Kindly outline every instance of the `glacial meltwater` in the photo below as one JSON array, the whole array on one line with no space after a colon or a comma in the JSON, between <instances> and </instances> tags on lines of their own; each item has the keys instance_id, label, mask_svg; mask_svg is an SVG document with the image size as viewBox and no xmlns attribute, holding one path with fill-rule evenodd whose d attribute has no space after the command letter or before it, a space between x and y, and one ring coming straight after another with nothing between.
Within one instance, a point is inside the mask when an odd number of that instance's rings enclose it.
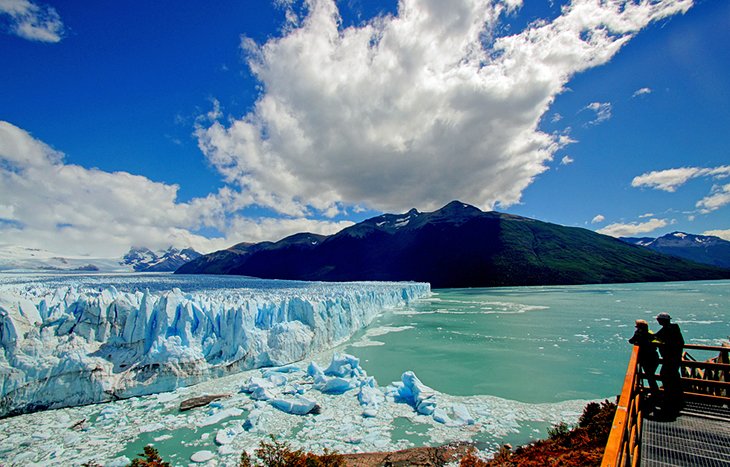
<instances>
[{"instance_id":1,"label":"glacial meltwater","mask_svg":"<svg viewBox=\"0 0 730 467\"><path fill-rule=\"evenodd\" d=\"M664 310L680 325L687 343L718 344L730 335L730 281L531 287L433 290L429 296L384 309L371 323L338 347L311 356L280 371L254 369L166 392L99 404L38 412L0 419L0 465L76 465L90 461L105 465L125 465L151 443L174 465L188 465L198 460L209 465L237 465L241 450L253 451L270 433L298 448L317 451L327 448L342 452L361 452L440 444L455 440L473 441L485 453L493 452L503 443L518 445L546 435L547 428L559 422L575 423L588 400L614 399L621 386L631 348L628 342L636 318L646 319L654 331L659 327L652 317ZM215 294L238 285L240 278L125 275L120 277L96 276L92 281L99 289L111 284L120 291L182 289L182 293ZM0 292L37 286L62 287L80 277L17 279L3 273ZM427 391L426 401L404 400L404 371L413 371ZM275 408L273 401L314 401L321 409L320 414L296 415ZM178 411L181 401L206 394L226 394L208 405L183 412ZM261 282L262 295L275 295L278 287L287 286L289 296L299 288L310 295L308 284ZM325 385L342 387L342 391L326 392ZM2 370L3 385L10 374ZM317 290L325 290L328 284L317 284ZM341 377L331 375L345 367Z\"/></svg>"},{"instance_id":2,"label":"glacial meltwater","mask_svg":"<svg viewBox=\"0 0 730 467\"><path fill-rule=\"evenodd\" d=\"M619 392L631 348L627 341L633 333L635 319L645 319L654 331L660 328L654 318L659 312L667 312L681 328L687 343L717 345L730 336L730 282L726 281L604 285L454 289L433 290L433 295L408 308L383 314L364 331L354 336L345 350L360 357L368 371L380 381L390 381L398 378L403 368L411 369L434 389L453 395L487 394L528 403L558 402L576 398L591 399L610 397Z\"/></svg>"}]
</instances>

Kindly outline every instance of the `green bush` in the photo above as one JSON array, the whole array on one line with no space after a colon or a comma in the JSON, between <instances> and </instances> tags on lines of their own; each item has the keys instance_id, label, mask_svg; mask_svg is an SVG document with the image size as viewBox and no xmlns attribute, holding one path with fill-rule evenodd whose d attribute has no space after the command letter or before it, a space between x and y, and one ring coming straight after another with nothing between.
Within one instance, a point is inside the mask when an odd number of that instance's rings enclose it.
<instances>
[{"instance_id":1,"label":"green bush","mask_svg":"<svg viewBox=\"0 0 730 467\"><path fill-rule=\"evenodd\" d=\"M150 445L144 446L144 452L139 454L140 458L136 458L132 460L131 467L171 467L171 464L162 460L158 452L155 448Z\"/></svg>"},{"instance_id":2,"label":"green bush","mask_svg":"<svg viewBox=\"0 0 730 467\"><path fill-rule=\"evenodd\" d=\"M271 435L271 442L260 441L259 447L255 452L262 463L262 467L345 467L344 459L339 455L325 449L324 454L320 455L304 452L300 450L292 450L288 443L277 441L273 435ZM260 465L254 464L248 454L244 451L241 456L239 467L252 467Z\"/></svg>"},{"instance_id":3,"label":"green bush","mask_svg":"<svg viewBox=\"0 0 730 467\"><path fill-rule=\"evenodd\" d=\"M547 430L549 438L552 440L558 440L566 437L570 433L571 429L569 425L564 422L559 423L554 425Z\"/></svg>"}]
</instances>

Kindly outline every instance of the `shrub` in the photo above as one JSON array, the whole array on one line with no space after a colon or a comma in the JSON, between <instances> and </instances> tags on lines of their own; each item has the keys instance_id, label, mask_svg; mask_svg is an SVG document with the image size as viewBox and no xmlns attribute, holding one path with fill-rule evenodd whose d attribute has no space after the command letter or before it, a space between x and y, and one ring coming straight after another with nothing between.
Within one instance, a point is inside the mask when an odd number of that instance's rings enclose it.
<instances>
[{"instance_id":1,"label":"shrub","mask_svg":"<svg viewBox=\"0 0 730 467\"><path fill-rule=\"evenodd\" d=\"M605 400L600 404L593 402L588 404L579 420L579 426L586 429L589 437L603 444L607 442L617 407L616 404Z\"/></svg>"},{"instance_id":2,"label":"shrub","mask_svg":"<svg viewBox=\"0 0 730 467\"><path fill-rule=\"evenodd\" d=\"M605 400L602 404L589 403L585 408L577 426L571 429L566 423L559 423L548 429L548 439L538 441L511 451L505 448L501 449L491 461L483 462L471 454L463 458L461 462L461 467L543 467L547 465L570 467L600 466L603 454L615 413L616 405Z\"/></svg>"},{"instance_id":3,"label":"shrub","mask_svg":"<svg viewBox=\"0 0 730 467\"><path fill-rule=\"evenodd\" d=\"M150 445L144 446L144 452L137 455L142 458L136 458L132 460L131 467L172 467L168 462L163 461L158 452L155 448Z\"/></svg>"},{"instance_id":4,"label":"shrub","mask_svg":"<svg viewBox=\"0 0 730 467\"><path fill-rule=\"evenodd\" d=\"M557 424L555 424L547 430L549 439L557 441L564 439L569 434L571 430L568 424L562 421Z\"/></svg>"},{"instance_id":5,"label":"shrub","mask_svg":"<svg viewBox=\"0 0 730 467\"><path fill-rule=\"evenodd\" d=\"M277 441L275 437L271 435L271 442L261 441L255 453L262 463L262 467L344 467L345 463L343 457L338 454L329 451L325 449L324 453L320 455L304 452L300 450L292 450L288 443ZM242 452L239 467L251 467L256 466L246 452Z\"/></svg>"}]
</instances>

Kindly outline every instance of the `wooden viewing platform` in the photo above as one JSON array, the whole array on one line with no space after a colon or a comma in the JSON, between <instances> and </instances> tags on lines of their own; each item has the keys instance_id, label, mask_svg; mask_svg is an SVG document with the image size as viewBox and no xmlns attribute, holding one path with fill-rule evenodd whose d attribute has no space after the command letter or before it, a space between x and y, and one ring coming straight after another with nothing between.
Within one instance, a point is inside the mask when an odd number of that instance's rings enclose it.
<instances>
[{"instance_id":1,"label":"wooden viewing platform","mask_svg":"<svg viewBox=\"0 0 730 467\"><path fill-rule=\"evenodd\" d=\"M644 377L638 364L638 347L633 348L612 428L602 462L602 467L623 467L646 466L656 467L705 466L730 466L730 363L728 359L729 347L685 345L681 369L683 387L685 394L685 405L676 419L666 420L652 417L648 410ZM698 361L687 351L714 352L713 358L706 361Z\"/></svg>"}]
</instances>

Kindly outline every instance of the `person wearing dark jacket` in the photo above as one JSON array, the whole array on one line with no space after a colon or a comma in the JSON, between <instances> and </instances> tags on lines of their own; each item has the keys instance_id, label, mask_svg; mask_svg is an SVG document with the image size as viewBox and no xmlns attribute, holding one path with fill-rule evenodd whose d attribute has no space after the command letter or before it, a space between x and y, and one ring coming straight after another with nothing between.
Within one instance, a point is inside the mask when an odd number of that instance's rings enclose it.
<instances>
[{"instance_id":1,"label":"person wearing dark jacket","mask_svg":"<svg viewBox=\"0 0 730 467\"><path fill-rule=\"evenodd\" d=\"M655 375L659 359L656 348L653 342L654 338L654 334L649 330L647 321L638 318L635 322L635 332L629 342L639 347L638 358L639 363L645 375L651 390L651 395L654 396L658 395L658 387Z\"/></svg>"},{"instance_id":2,"label":"person wearing dark jacket","mask_svg":"<svg viewBox=\"0 0 730 467\"><path fill-rule=\"evenodd\" d=\"M663 383L664 393L662 408L666 415L675 418L682 406L683 400L683 392L681 384L681 378L679 372L682 359L684 344L684 340L680 329L677 324L671 322L671 316L667 313L659 313L656 318L657 322L663 327L654 334L654 342L659 349L663 360L660 372L661 379Z\"/></svg>"}]
</instances>

